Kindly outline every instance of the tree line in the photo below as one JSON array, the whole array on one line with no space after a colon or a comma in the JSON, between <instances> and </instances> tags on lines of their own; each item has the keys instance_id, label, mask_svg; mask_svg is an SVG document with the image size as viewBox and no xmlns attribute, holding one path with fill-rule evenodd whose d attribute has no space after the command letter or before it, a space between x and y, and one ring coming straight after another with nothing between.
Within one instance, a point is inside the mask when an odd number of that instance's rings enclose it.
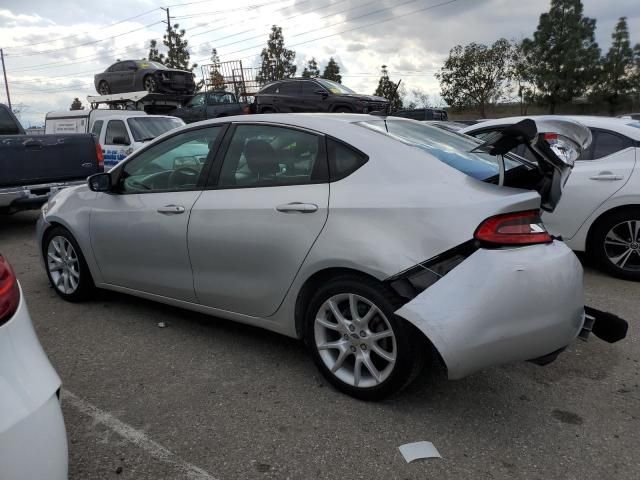
<instances>
[{"instance_id":1,"label":"tree line","mask_svg":"<svg viewBox=\"0 0 640 480\"><path fill-rule=\"evenodd\" d=\"M511 41L501 38L490 46L473 42L464 46L460 45L453 47L436 77L440 83L442 97L451 107L475 107L485 118L487 106L502 101L509 101L515 96L520 102L522 114L526 114L527 106L534 103L548 107L549 113L555 113L558 106L569 103L579 98L595 103L606 103L612 116L635 98L640 98L640 43L632 47L626 17L619 18L612 34L612 45L604 56L595 40L596 20L584 16L582 0L551 0L550 10L540 16L538 26L532 37L519 41Z\"/></svg>"}]
</instances>

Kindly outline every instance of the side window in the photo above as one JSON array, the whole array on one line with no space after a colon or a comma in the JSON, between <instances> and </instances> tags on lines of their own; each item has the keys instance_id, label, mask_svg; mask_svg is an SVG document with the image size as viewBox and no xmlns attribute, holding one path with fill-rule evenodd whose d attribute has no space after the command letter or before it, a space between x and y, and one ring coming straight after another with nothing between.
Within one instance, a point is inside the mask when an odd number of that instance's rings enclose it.
<instances>
[{"instance_id":1,"label":"side window","mask_svg":"<svg viewBox=\"0 0 640 480\"><path fill-rule=\"evenodd\" d=\"M107 123L107 133L105 134L104 141L105 145L114 145L113 140L118 137L124 140L124 145L128 145L132 142L127 132L127 128L122 120L109 120L109 123Z\"/></svg>"},{"instance_id":2,"label":"side window","mask_svg":"<svg viewBox=\"0 0 640 480\"><path fill-rule=\"evenodd\" d=\"M319 85L314 82L310 81L303 81L302 84L302 95L315 95L315 91L321 89L319 90L324 90Z\"/></svg>"},{"instance_id":3,"label":"side window","mask_svg":"<svg viewBox=\"0 0 640 480\"><path fill-rule=\"evenodd\" d=\"M299 95L301 92L301 82L295 81L288 81L290 82L285 82L281 84L279 89L279 93L287 95Z\"/></svg>"},{"instance_id":4,"label":"side window","mask_svg":"<svg viewBox=\"0 0 640 480\"><path fill-rule=\"evenodd\" d=\"M278 92L278 88L280 85L279 83L275 83L266 87L262 90L261 89L260 93L265 94L271 94L276 93Z\"/></svg>"},{"instance_id":5,"label":"side window","mask_svg":"<svg viewBox=\"0 0 640 480\"><path fill-rule=\"evenodd\" d=\"M631 146L631 141L624 137L604 131L600 130L595 134L592 159L598 159L612 154L622 150Z\"/></svg>"},{"instance_id":6,"label":"side window","mask_svg":"<svg viewBox=\"0 0 640 480\"><path fill-rule=\"evenodd\" d=\"M205 128L183 132L167 139L157 144L135 157L124 165L118 181L119 190L123 193L145 193L169 191L192 190L197 187L198 180L211 150L215 147L217 138L223 126Z\"/></svg>"},{"instance_id":7,"label":"side window","mask_svg":"<svg viewBox=\"0 0 640 480\"><path fill-rule=\"evenodd\" d=\"M125 125L122 120L108 120L107 127L105 137L105 145L114 145L114 139L118 137L124 140L124 145L129 145L131 142Z\"/></svg>"},{"instance_id":8,"label":"side window","mask_svg":"<svg viewBox=\"0 0 640 480\"><path fill-rule=\"evenodd\" d=\"M327 139L330 177L331 181L339 180L346 177L358 169L368 161L368 157L363 153L345 144L332 139Z\"/></svg>"},{"instance_id":9,"label":"side window","mask_svg":"<svg viewBox=\"0 0 640 480\"><path fill-rule=\"evenodd\" d=\"M195 107L204 105L205 99L205 94L200 93L194 96L189 102L187 106L191 107Z\"/></svg>"},{"instance_id":10,"label":"side window","mask_svg":"<svg viewBox=\"0 0 640 480\"><path fill-rule=\"evenodd\" d=\"M103 123L103 120L96 120L93 124L92 128L91 133L95 135L99 138L100 136L101 131Z\"/></svg>"},{"instance_id":11,"label":"side window","mask_svg":"<svg viewBox=\"0 0 640 480\"><path fill-rule=\"evenodd\" d=\"M126 70L125 64L127 63L125 62L119 62L112 66L110 71L115 72L120 72Z\"/></svg>"},{"instance_id":12,"label":"side window","mask_svg":"<svg viewBox=\"0 0 640 480\"><path fill-rule=\"evenodd\" d=\"M294 129L265 125L238 125L234 133L224 158L217 186L224 188L243 187L257 187L317 183L327 181L327 168L323 137Z\"/></svg>"}]
</instances>

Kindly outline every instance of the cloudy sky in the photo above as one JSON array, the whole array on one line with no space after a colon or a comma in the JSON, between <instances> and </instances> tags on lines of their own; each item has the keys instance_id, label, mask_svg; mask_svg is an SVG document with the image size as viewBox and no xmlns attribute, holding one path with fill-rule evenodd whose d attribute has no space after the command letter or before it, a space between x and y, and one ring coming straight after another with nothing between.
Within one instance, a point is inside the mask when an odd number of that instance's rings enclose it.
<instances>
[{"instance_id":1,"label":"cloudy sky","mask_svg":"<svg viewBox=\"0 0 640 480\"><path fill-rule=\"evenodd\" d=\"M520 39L531 36L537 25L539 15L549 8L549 0L297 0L236 0L232 2L209 0L201 1L175 0L114 0L107 2L87 2L83 0L3 0L0 6L0 47L4 49L12 103L20 109L20 118L25 125L42 124L46 111L68 109L74 97L78 97L86 104L87 95L95 94L92 75L103 70L117 59L142 58L147 55L149 39L161 41L167 13L159 8L169 6L172 20L187 30L192 62L206 63L212 46L217 48L222 61L242 59L244 66L257 66L272 23L282 26L286 45L295 50L300 73L308 58L317 57L322 69L331 55L340 63L344 83L361 93L372 93L377 83L380 65L387 64L393 81L402 79L407 89L420 88L436 99L439 88L434 76L452 46L473 41L490 43L501 37ZM597 20L597 39L603 50L608 48L613 27L620 16L628 16L632 42L640 42L640 5L637 0L583 0L586 15ZM7 102L1 80L0 102Z\"/></svg>"}]
</instances>

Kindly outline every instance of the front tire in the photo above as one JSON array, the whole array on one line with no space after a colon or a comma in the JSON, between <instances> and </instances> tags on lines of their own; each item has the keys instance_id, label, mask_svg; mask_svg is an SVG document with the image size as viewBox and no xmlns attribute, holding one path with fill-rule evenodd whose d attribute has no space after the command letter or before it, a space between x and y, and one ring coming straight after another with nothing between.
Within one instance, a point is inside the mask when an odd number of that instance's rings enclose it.
<instances>
[{"instance_id":1,"label":"front tire","mask_svg":"<svg viewBox=\"0 0 640 480\"><path fill-rule=\"evenodd\" d=\"M611 213L598 223L593 233L589 250L592 257L601 269L614 276L629 280L640 281L640 208L628 208Z\"/></svg>"},{"instance_id":2,"label":"front tire","mask_svg":"<svg viewBox=\"0 0 640 480\"><path fill-rule=\"evenodd\" d=\"M363 400L380 400L403 389L417 376L424 364L423 345L404 320L394 314L393 296L383 286L372 280L350 275L333 279L321 286L309 302L305 319L305 339L315 363L325 378L340 391Z\"/></svg>"},{"instance_id":3,"label":"front tire","mask_svg":"<svg viewBox=\"0 0 640 480\"><path fill-rule=\"evenodd\" d=\"M154 77L150 75L147 75L143 80L143 85L145 90L150 93L154 93L157 92L158 87L156 81Z\"/></svg>"},{"instance_id":4,"label":"front tire","mask_svg":"<svg viewBox=\"0 0 640 480\"><path fill-rule=\"evenodd\" d=\"M346 107L339 107L334 110L334 113L353 113L353 112L350 108Z\"/></svg>"},{"instance_id":5,"label":"front tire","mask_svg":"<svg viewBox=\"0 0 640 480\"><path fill-rule=\"evenodd\" d=\"M80 302L90 297L95 287L88 267L78 244L69 231L62 227L53 227L45 236L42 247L48 277L56 292L61 298L71 302Z\"/></svg>"}]
</instances>

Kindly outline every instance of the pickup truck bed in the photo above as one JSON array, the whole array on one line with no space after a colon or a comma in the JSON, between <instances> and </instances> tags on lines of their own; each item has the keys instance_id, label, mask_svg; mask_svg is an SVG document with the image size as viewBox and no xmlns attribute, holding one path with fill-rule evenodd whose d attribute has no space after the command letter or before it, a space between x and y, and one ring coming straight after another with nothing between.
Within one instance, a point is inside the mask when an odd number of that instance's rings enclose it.
<instances>
[{"instance_id":1,"label":"pickup truck bed","mask_svg":"<svg viewBox=\"0 0 640 480\"><path fill-rule=\"evenodd\" d=\"M103 170L102 154L94 135L88 134L46 135L0 134L0 213L12 213L20 210L38 208L56 191L69 186L85 182L87 177ZM9 120L16 121L16 132L23 131L10 111L0 104L0 116L6 132Z\"/></svg>"}]
</instances>

